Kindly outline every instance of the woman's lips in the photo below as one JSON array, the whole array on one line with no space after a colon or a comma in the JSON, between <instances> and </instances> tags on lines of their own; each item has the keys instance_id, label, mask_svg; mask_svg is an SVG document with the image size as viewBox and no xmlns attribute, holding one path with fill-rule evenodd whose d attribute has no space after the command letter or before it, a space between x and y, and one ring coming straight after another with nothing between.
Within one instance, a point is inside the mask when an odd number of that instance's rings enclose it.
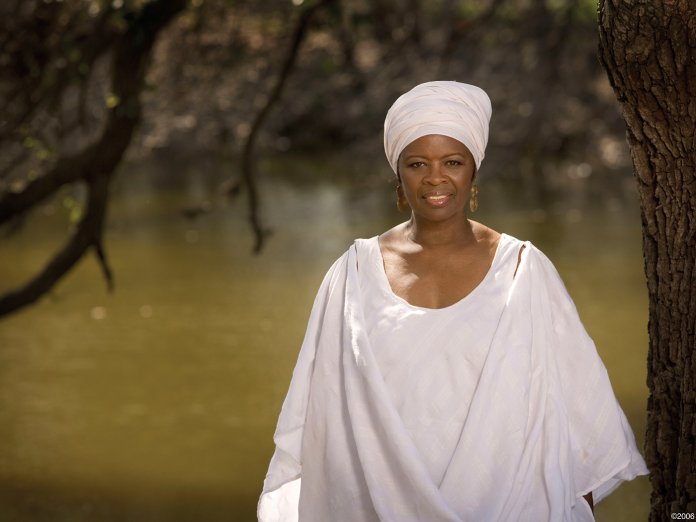
<instances>
[{"instance_id":1,"label":"woman's lips","mask_svg":"<svg viewBox=\"0 0 696 522\"><path fill-rule=\"evenodd\" d=\"M436 192L438 193L432 192L434 193L428 193L423 196L423 198L429 206L437 208L447 205L454 195L450 193L444 193Z\"/></svg>"}]
</instances>

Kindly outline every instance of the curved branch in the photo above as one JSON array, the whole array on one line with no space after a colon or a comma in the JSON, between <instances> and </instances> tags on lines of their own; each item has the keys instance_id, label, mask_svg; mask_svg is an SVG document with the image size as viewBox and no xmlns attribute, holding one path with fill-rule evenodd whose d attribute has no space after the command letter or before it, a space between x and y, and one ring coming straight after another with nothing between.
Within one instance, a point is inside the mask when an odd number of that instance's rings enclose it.
<instances>
[{"instance_id":1,"label":"curved branch","mask_svg":"<svg viewBox=\"0 0 696 522\"><path fill-rule=\"evenodd\" d=\"M86 177L89 171L103 171L108 169L111 162L105 154L110 153L112 157L119 152L111 147L110 136L115 133L112 126L121 124L113 120L105 129L98 141L81 152L70 156L61 157L47 173L27 184L21 192L6 192L0 196L0 225L25 212L36 204L40 203L64 185L76 182Z\"/></svg>"},{"instance_id":2,"label":"curved branch","mask_svg":"<svg viewBox=\"0 0 696 522\"><path fill-rule=\"evenodd\" d=\"M22 192L8 192L0 195L0 225L44 200L62 186L79 180L88 178L96 173L110 172L117 166L130 142L136 127L140 120L140 105L139 96L144 84L147 63L157 34L177 13L185 8L186 0L161 0L147 4L133 24L134 28L117 40L114 47L112 79L112 91L122 103L110 111L103 133L97 141L78 154L60 158L50 171L26 185Z\"/></svg>"},{"instance_id":3,"label":"curved branch","mask_svg":"<svg viewBox=\"0 0 696 522\"><path fill-rule=\"evenodd\" d=\"M265 103L254 119L249 133L244 143L241 161L242 181L248 192L248 218L255 236L254 253L259 253L263 246L265 238L270 232L262 226L259 214L259 196L254 177L255 166L254 157L254 150L258 134L270 111L274 104L280 99L287 80L294 68L301 45L305 37L311 21L317 11L336 0L321 0L303 11L293 32L292 42L274 86ZM228 195L233 196L232 190L237 185L233 184Z\"/></svg>"},{"instance_id":4,"label":"curved branch","mask_svg":"<svg viewBox=\"0 0 696 522\"><path fill-rule=\"evenodd\" d=\"M63 247L32 280L20 287L7 293L0 298L0 316L6 315L36 301L53 287L79 260L100 235L107 202L109 177L104 175L92 180L88 183L89 191L87 209L71 237Z\"/></svg>"},{"instance_id":5,"label":"curved branch","mask_svg":"<svg viewBox=\"0 0 696 522\"><path fill-rule=\"evenodd\" d=\"M110 179L129 144L141 117L141 105L139 97L144 85L147 68L153 45L158 34L174 16L186 7L186 0L157 0L146 4L136 16L129 31L116 41L114 47L111 88L121 103L109 112L104 130L98 142L77 155L59 160L51 171L26 187L22 192L4 194L0 200L0 223L21 214L65 184L81 180L85 181L90 189L86 213L65 245L44 268L41 272L25 285L0 297L0 316L6 315L35 301L46 292L76 264L90 246L94 246L109 288L113 288L113 279L102 245L102 233Z\"/></svg>"}]
</instances>

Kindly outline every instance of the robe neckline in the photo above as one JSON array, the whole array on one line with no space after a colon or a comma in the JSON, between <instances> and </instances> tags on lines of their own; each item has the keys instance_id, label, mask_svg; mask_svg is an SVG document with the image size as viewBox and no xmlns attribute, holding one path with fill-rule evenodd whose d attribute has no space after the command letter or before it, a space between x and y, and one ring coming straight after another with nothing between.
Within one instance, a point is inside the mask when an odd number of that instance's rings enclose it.
<instances>
[{"instance_id":1,"label":"robe neckline","mask_svg":"<svg viewBox=\"0 0 696 522\"><path fill-rule=\"evenodd\" d=\"M444 313L449 312L463 306L474 299L474 297L489 285L494 276L500 262L504 248L502 243L511 237L506 234L501 232L493 258L484 276L474 288L468 293L455 302L444 307L426 307L412 304L407 300L394 292L389 281L384 264L384 259L379 244L378 236L374 236L366 241L370 249L377 268L377 275L382 291L392 299L414 310L425 312L440 313Z\"/></svg>"}]
</instances>

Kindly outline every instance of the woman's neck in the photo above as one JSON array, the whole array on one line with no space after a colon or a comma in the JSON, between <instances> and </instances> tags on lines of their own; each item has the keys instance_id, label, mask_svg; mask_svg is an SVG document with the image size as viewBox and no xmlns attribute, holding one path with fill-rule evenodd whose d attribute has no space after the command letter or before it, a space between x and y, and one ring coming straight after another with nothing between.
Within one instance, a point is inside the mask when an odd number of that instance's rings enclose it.
<instances>
[{"instance_id":1,"label":"woman's neck","mask_svg":"<svg viewBox=\"0 0 696 522\"><path fill-rule=\"evenodd\" d=\"M405 225L405 236L407 240L418 244L425 248L447 246L451 247L456 246L464 246L476 241L471 223L465 216L437 222L420 219L412 215Z\"/></svg>"}]
</instances>

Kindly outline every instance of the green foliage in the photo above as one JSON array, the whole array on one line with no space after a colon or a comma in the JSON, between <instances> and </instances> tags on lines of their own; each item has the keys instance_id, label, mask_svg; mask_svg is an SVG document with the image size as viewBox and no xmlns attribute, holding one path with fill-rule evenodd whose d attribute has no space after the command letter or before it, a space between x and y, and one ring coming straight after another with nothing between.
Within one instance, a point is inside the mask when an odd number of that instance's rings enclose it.
<instances>
[{"instance_id":1,"label":"green foliage","mask_svg":"<svg viewBox=\"0 0 696 522\"><path fill-rule=\"evenodd\" d=\"M579 21L592 21L596 19L597 2L594 0L546 0L544 8L554 16L569 14L572 20ZM528 6L520 1L508 0L500 5L496 11L495 16L497 19L512 22L518 21L529 15L530 10ZM457 14L464 19L471 19L480 15L488 9L490 2L483 2L476 0L461 0L457 5Z\"/></svg>"},{"instance_id":2,"label":"green foliage","mask_svg":"<svg viewBox=\"0 0 696 522\"><path fill-rule=\"evenodd\" d=\"M112 109L113 109L119 105L121 101L119 97L118 96L113 94L108 94L105 100L105 104L107 108Z\"/></svg>"},{"instance_id":3,"label":"green foliage","mask_svg":"<svg viewBox=\"0 0 696 522\"><path fill-rule=\"evenodd\" d=\"M556 13L562 13L570 10L570 13L573 19L579 21L587 21L596 19L597 3L595 0L547 0L546 4L549 11Z\"/></svg>"},{"instance_id":4,"label":"green foliage","mask_svg":"<svg viewBox=\"0 0 696 522\"><path fill-rule=\"evenodd\" d=\"M457 7L458 15L466 19L472 18L478 15L486 8L486 4L483 2L472 0L463 0L458 3Z\"/></svg>"},{"instance_id":5,"label":"green foliage","mask_svg":"<svg viewBox=\"0 0 696 522\"><path fill-rule=\"evenodd\" d=\"M37 159L41 161L46 160L52 156L53 150L49 147L40 139L34 136L26 135L22 141L22 146L26 149Z\"/></svg>"},{"instance_id":6,"label":"green foliage","mask_svg":"<svg viewBox=\"0 0 696 522\"><path fill-rule=\"evenodd\" d=\"M324 74L332 74L336 72L340 69L340 64L334 57L330 55L325 55L321 61L321 69Z\"/></svg>"},{"instance_id":7,"label":"green foliage","mask_svg":"<svg viewBox=\"0 0 696 522\"><path fill-rule=\"evenodd\" d=\"M70 193L66 192L63 198L62 203L63 208L68 212L69 223L74 223L78 222L81 218L83 214L83 205Z\"/></svg>"}]
</instances>

